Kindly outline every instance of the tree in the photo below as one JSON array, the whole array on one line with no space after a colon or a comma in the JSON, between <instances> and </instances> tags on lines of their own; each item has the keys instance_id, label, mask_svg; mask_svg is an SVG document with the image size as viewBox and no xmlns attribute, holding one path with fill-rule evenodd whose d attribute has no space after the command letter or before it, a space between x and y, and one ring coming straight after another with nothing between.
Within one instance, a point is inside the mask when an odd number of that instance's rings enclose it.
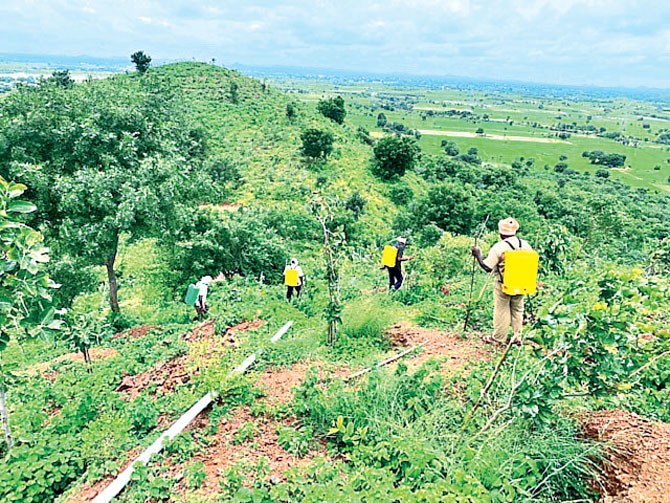
<instances>
[{"instance_id":1,"label":"tree","mask_svg":"<svg viewBox=\"0 0 670 503\"><path fill-rule=\"evenodd\" d=\"M297 105L293 102L288 102L286 106L286 115L289 120L291 120L297 116Z\"/></svg>"},{"instance_id":2,"label":"tree","mask_svg":"<svg viewBox=\"0 0 670 503\"><path fill-rule=\"evenodd\" d=\"M453 157L453 156L457 156L459 154L459 150L455 142L447 140L443 140L443 144L442 145L444 148L446 154Z\"/></svg>"},{"instance_id":3,"label":"tree","mask_svg":"<svg viewBox=\"0 0 670 503\"><path fill-rule=\"evenodd\" d=\"M52 74L46 81L50 83L53 83L58 86L65 88L70 88L74 85L74 81L71 77L68 70L55 70Z\"/></svg>"},{"instance_id":4,"label":"tree","mask_svg":"<svg viewBox=\"0 0 670 503\"><path fill-rule=\"evenodd\" d=\"M158 92L156 84L144 79L122 77L87 82L70 90L48 87L32 89L8 97L1 103L4 120L1 125L0 142L4 147L0 153L0 160L8 162L12 177L25 182L31 187L30 195L37 206L39 219L48 223L43 231L60 255L78 258L87 265L102 265L107 269L110 306L113 312L119 312L115 266L120 238L124 235L131 239L150 236L169 237L187 215L185 207L210 186L196 169L199 159L188 157L202 155L202 149L192 148L198 137L190 126L184 123L176 105Z\"/></svg>"},{"instance_id":5,"label":"tree","mask_svg":"<svg viewBox=\"0 0 670 503\"><path fill-rule=\"evenodd\" d=\"M372 169L373 174L384 180L389 180L402 177L406 171L413 168L420 154L420 148L413 138L405 137L400 138L393 136L381 138L373 148L374 158Z\"/></svg>"},{"instance_id":6,"label":"tree","mask_svg":"<svg viewBox=\"0 0 670 503\"><path fill-rule=\"evenodd\" d=\"M313 161L318 160L324 160L332 153L333 147L333 135L328 132L315 129L307 129L301 134L302 148L302 152L304 156Z\"/></svg>"},{"instance_id":7,"label":"tree","mask_svg":"<svg viewBox=\"0 0 670 503\"><path fill-rule=\"evenodd\" d=\"M415 228L421 228L431 223L443 230L458 234L468 234L474 226L475 214L475 205L469 189L452 182L441 182L431 187L426 195L420 199L411 211Z\"/></svg>"},{"instance_id":8,"label":"tree","mask_svg":"<svg viewBox=\"0 0 670 503\"><path fill-rule=\"evenodd\" d=\"M376 121L377 127L383 128L386 125L388 121L387 118L383 112L382 112L378 114L377 119L377 123Z\"/></svg>"},{"instance_id":9,"label":"tree","mask_svg":"<svg viewBox=\"0 0 670 503\"><path fill-rule=\"evenodd\" d=\"M352 212L355 220L358 220L359 216L363 213L366 202L366 199L361 195L359 191L354 191L345 202L345 208Z\"/></svg>"},{"instance_id":10,"label":"tree","mask_svg":"<svg viewBox=\"0 0 670 503\"><path fill-rule=\"evenodd\" d=\"M152 58L148 55L141 51L137 51L131 55L131 60L133 64L135 64L137 70L140 74L144 74L149 69Z\"/></svg>"},{"instance_id":11,"label":"tree","mask_svg":"<svg viewBox=\"0 0 670 503\"><path fill-rule=\"evenodd\" d=\"M7 181L0 176L0 261L2 265L0 269L0 353L6 348L12 335L22 337L26 335L37 335L48 329L60 329L60 321L54 320L55 310L51 306L51 297L50 290L57 286L44 270L44 265L48 260L48 250L43 243L43 235L19 221L19 215L30 213L36 209L33 204L17 199L27 188L23 185ZM13 445L5 396L6 376L4 369L0 365L0 413L2 419L4 437L8 450Z\"/></svg>"},{"instance_id":12,"label":"tree","mask_svg":"<svg viewBox=\"0 0 670 503\"><path fill-rule=\"evenodd\" d=\"M324 315L328 324L327 333L327 341L330 346L336 341L339 326L342 322L342 306L340 294L340 269L341 263L344 258L344 249L346 238L343 228L339 223L336 213L341 204L340 200L326 200L316 194L310 203L312 212L322 228L324 244L323 252L329 296L329 301Z\"/></svg>"},{"instance_id":13,"label":"tree","mask_svg":"<svg viewBox=\"0 0 670 503\"><path fill-rule=\"evenodd\" d=\"M346 114L346 112L343 98L341 96L337 96L327 99L320 100L317 105L317 110L323 115L339 124L343 124Z\"/></svg>"}]
</instances>

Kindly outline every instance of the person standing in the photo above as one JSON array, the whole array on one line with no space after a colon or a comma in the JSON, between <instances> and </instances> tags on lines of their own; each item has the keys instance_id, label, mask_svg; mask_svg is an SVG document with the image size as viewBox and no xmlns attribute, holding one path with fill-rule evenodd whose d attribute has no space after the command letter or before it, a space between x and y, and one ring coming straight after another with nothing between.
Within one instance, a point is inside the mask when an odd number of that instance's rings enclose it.
<instances>
[{"instance_id":1,"label":"person standing","mask_svg":"<svg viewBox=\"0 0 670 503\"><path fill-rule=\"evenodd\" d=\"M206 302L207 299L208 289L211 284L213 280L211 276L207 275L201 278L194 286L198 289L198 293L196 301L194 305L197 315L197 319L201 321L205 318L208 311L209 307Z\"/></svg>"},{"instance_id":2,"label":"person standing","mask_svg":"<svg viewBox=\"0 0 670 503\"><path fill-rule=\"evenodd\" d=\"M406 237L401 236L396 239L396 243L393 245L397 250L394 266L384 266L387 268L389 275L389 290L397 290L402 286L404 279L402 272L402 262L411 260L414 256L404 257L404 253L407 243Z\"/></svg>"},{"instance_id":3,"label":"person standing","mask_svg":"<svg viewBox=\"0 0 670 503\"><path fill-rule=\"evenodd\" d=\"M285 268L284 272L285 284L287 287L286 300L290 303L295 289L296 294L296 298L300 298L301 290L304 283L304 274L302 268L298 265L298 261L296 258L292 258L289 264Z\"/></svg>"},{"instance_id":4,"label":"person standing","mask_svg":"<svg viewBox=\"0 0 670 503\"><path fill-rule=\"evenodd\" d=\"M499 221L498 226L500 241L493 245L485 260L477 246L472 247L472 254L485 272L494 272L494 303L493 334L484 337L483 340L488 343L503 343L507 341L510 323L512 327L513 335L511 340L512 344L521 344L521 338L523 322L524 304L524 295L508 295L503 290L503 277L505 269L505 253L510 250L532 250L530 244L516 235L520 225L514 218L506 218Z\"/></svg>"}]
</instances>

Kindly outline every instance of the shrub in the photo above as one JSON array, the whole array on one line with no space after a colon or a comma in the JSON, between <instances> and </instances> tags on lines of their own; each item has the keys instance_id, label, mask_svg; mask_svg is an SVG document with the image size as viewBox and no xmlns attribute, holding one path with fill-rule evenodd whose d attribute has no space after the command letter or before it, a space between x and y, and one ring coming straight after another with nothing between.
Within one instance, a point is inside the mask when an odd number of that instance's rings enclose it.
<instances>
[{"instance_id":1,"label":"shrub","mask_svg":"<svg viewBox=\"0 0 670 503\"><path fill-rule=\"evenodd\" d=\"M420 153L420 149L415 140L407 137L398 138L394 136L391 136L380 139L373 149L374 153L374 159L372 170L374 175L384 180L390 180L401 177L405 174L406 171L412 169Z\"/></svg>"},{"instance_id":2,"label":"shrub","mask_svg":"<svg viewBox=\"0 0 670 503\"><path fill-rule=\"evenodd\" d=\"M343 124L346 114L346 112L343 98L341 96L337 96L327 99L320 100L317 105L317 109L321 114L339 124Z\"/></svg>"},{"instance_id":3,"label":"shrub","mask_svg":"<svg viewBox=\"0 0 670 503\"><path fill-rule=\"evenodd\" d=\"M312 160L322 160L327 158L333 151L333 135L328 132L315 129L308 129L301 134L302 148L302 152L304 156Z\"/></svg>"}]
</instances>

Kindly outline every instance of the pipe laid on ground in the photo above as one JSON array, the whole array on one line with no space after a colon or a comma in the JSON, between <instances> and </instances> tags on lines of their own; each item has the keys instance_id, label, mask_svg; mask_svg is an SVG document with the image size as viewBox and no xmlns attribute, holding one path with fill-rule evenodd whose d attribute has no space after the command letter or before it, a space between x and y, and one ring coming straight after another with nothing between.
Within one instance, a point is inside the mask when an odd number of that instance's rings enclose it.
<instances>
[{"instance_id":1,"label":"pipe laid on ground","mask_svg":"<svg viewBox=\"0 0 670 503\"><path fill-rule=\"evenodd\" d=\"M391 363L413 352L419 348L424 346L429 341L425 341L412 347L385 360L376 364L374 367L365 368L354 373L344 378L344 381L347 382L369 372L374 368L382 367Z\"/></svg>"},{"instance_id":2,"label":"pipe laid on ground","mask_svg":"<svg viewBox=\"0 0 670 503\"><path fill-rule=\"evenodd\" d=\"M99 494L94 498L93 503L108 503L122 491L131 479L135 464L139 462L148 463L152 455L158 453L162 450L164 441L173 439L180 433L206 408L219 396L216 392L209 392L187 411L167 430L162 434L143 452L113 481ZM259 350L248 357L237 367L230 372L230 374L243 374L255 361ZM273 343L278 341L289 329L292 325L294 321L289 321L270 339Z\"/></svg>"}]
</instances>

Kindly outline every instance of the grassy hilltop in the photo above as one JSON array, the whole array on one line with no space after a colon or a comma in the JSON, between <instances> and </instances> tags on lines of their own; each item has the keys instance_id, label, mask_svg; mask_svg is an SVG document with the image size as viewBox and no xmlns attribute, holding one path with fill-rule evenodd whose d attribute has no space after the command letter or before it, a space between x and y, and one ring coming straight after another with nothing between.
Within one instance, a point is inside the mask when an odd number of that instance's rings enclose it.
<instances>
[{"instance_id":1,"label":"grassy hilltop","mask_svg":"<svg viewBox=\"0 0 670 503\"><path fill-rule=\"evenodd\" d=\"M655 146L644 144L637 158L611 139L568 137L568 143L523 142L524 156L504 141L476 137L479 126L488 134L530 136L523 123L556 113L549 105L472 102L477 115L489 112L488 124L464 122L461 118L419 115L451 99L458 108L474 97L449 89L417 98L411 113L377 108L379 94L397 92L372 86L344 99L346 114L341 124L321 113L336 93L324 88L285 91L218 66L182 62L135 74L79 83L45 81L35 88L21 87L0 97L0 176L27 185L25 195L37 208L20 219L40 231L51 251L47 269L60 287L49 320L63 320L63 328L38 338L4 324L0 364L15 447L0 444L0 501L91 501L110 480L202 396L216 390L219 400L145 466L139 467L118 501L359 502L430 502L593 501L604 491L624 491L615 471L603 470L600 420L629 432L663 432L669 420L670 198L650 164ZM477 233L484 252L496 241L496 221L511 214L521 222L521 234L541 253L538 294L527 300L526 344L507 350L480 342L492 325L491 278L478 270L472 282L470 248ZM402 233L410 237L404 287L391 294L379 265L381 246ZM599 177L580 152L589 144L609 153L625 152L642 184L627 184L625 176ZM200 323L182 301L187 285L208 274L217 278L209 290L209 319ZM282 272L289 258L297 256L308 278L302 298L286 303ZM404 173L385 177L379 151L398 142L414 153ZM379 111L408 128L442 132L397 138L376 124ZM306 131L331 140L333 148L309 157ZM232 377L229 372L259 348L252 372ZM282 340L271 344L270 337L290 319L295 324ZM334 342L327 345L328 321L340 328ZM613 112L596 116L592 123L611 125ZM407 354L387 367L376 365L401 351ZM569 169L553 169L564 153ZM441 133L473 130L472 138ZM324 252L324 229L328 233L331 256ZM368 366L372 371L351 379L347 377ZM625 102L627 111L647 105ZM649 454L639 445L632 456ZM505 112L515 124L499 122Z\"/></svg>"}]
</instances>

